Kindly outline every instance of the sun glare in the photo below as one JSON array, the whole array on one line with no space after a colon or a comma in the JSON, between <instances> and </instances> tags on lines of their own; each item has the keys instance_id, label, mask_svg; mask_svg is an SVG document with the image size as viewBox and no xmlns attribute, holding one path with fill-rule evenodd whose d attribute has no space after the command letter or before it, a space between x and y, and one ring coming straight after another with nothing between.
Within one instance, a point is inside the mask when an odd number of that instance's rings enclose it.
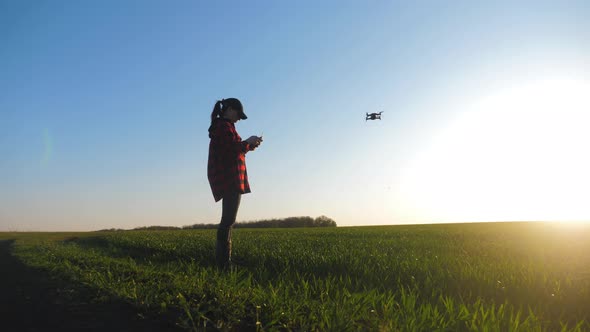
<instances>
[{"instance_id":1,"label":"sun glare","mask_svg":"<svg viewBox=\"0 0 590 332\"><path fill-rule=\"evenodd\" d=\"M417 215L440 221L545 220L577 221L590 220L590 205L587 200L590 195L590 156L588 145L590 141L590 81L574 79L548 79L508 88L488 96L464 108L456 119L433 137L432 145L424 151L407 167L402 180L402 192Z\"/></svg>"}]
</instances>

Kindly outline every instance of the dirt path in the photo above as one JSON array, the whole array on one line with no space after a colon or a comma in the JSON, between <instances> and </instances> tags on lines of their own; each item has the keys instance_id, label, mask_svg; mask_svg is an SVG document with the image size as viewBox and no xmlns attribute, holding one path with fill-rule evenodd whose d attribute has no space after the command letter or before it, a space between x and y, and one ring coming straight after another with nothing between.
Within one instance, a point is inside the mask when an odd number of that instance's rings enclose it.
<instances>
[{"instance_id":1,"label":"dirt path","mask_svg":"<svg viewBox=\"0 0 590 332\"><path fill-rule=\"evenodd\" d=\"M90 290L69 288L63 281L53 280L44 272L29 267L23 264L11 254L13 240L0 240L0 330L5 331L154 331L179 331L169 323L158 320L140 317L135 308L125 302L93 303Z\"/></svg>"}]
</instances>

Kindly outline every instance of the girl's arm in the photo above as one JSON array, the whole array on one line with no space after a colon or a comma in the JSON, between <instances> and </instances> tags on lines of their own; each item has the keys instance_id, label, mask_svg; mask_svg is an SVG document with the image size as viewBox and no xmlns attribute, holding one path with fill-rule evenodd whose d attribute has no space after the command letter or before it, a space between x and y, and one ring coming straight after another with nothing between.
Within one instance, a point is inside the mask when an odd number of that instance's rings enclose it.
<instances>
[{"instance_id":1,"label":"girl's arm","mask_svg":"<svg viewBox=\"0 0 590 332\"><path fill-rule=\"evenodd\" d=\"M223 122L218 125L216 129L215 137L218 141L223 150L230 152L237 153L242 153L244 154L254 149L255 147L246 141L242 141L240 137L232 126L228 122Z\"/></svg>"}]
</instances>

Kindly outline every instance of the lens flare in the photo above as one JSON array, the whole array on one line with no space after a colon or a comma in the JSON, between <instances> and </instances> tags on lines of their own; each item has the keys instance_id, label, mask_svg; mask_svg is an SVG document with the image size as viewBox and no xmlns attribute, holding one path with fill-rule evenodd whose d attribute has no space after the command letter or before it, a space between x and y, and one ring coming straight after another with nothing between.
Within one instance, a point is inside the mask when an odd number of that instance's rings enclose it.
<instances>
[{"instance_id":1,"label":"lens flare","mask_svg":"<svg viewBox=\"0 0 590 332\"><path fill-rule=\"evenodd\" d=\"M575 79L560 79L554 78L508 87L467 107L461 116L436 135L431 146L420 155L406 171L404 187L407 197L420 213L427 213L429 217L438 218L450 221L480 221L551 220L574 221L590 219L590 206L587 201L590 184L590 158L587 153L587 144L590 140L590 132L587 127L590 122L590 81Z\"/></svg>"}]
</instances>

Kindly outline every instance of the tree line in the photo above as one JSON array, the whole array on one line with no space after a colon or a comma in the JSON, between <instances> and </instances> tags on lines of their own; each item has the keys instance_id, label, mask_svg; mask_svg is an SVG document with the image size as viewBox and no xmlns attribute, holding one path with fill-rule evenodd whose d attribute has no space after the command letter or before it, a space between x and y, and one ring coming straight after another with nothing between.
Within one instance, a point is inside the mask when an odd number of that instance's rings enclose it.
<instances>
[{"instance_id":1,"label":"tree line","mask_svg":"<svg viewBox=\"0 0 590 332\"><path fill-rule=\"evenodd\" d=\"M258 220L254 221L238 222L234 224L234 228L285 228L308 227L337 227L336 222L332 219L323 215L316 218L305 216ZM195 224L181 227L171 226L145 226L133 228L132 230L170 230L193 229L215 229L218 227L218 223L216 224ZM121 231L125 229L110 228L112 229L104 229L99 231Z\"/></svg>"},{"instance_id":2,"label":"tree line","mask_svg":"<svg viewBox=\"0 0 590 332\"><path fill-rule=\"evenodd\" d=\"M234 228L284 228L307 227L336 227L337 225L333 219L325 216L320 216L314 219L314 218L307 216L279 218L244 222L237 222L234 226ZM184 226L183 229L194 229L213 228L217 228L219 224L195 224L188 226Z\"/></svg>"}]
</instances>

